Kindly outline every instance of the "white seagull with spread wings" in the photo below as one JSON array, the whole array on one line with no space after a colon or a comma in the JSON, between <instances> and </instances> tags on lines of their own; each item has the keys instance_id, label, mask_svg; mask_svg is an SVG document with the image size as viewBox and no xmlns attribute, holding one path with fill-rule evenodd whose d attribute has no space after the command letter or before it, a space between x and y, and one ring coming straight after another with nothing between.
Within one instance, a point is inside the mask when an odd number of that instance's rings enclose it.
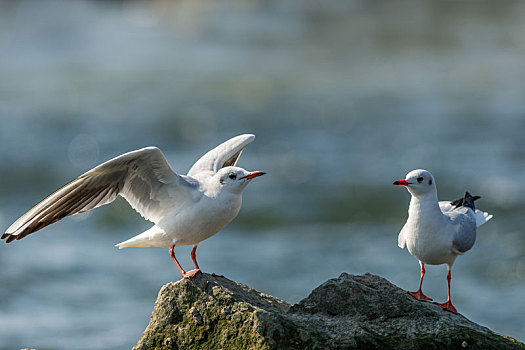
<instances>
[{"instance_id":1,"label":"white seagull with spread wings","mask_svg":"<svg viewBox=\"0 0 525 350\"><path fill-rule=\"evenodd\" d=\"M419 301L433 300L423 294L421 287L425 273L425 264L438 265L447 263L448 298L446 302L437 304L450 312L458 313L451 301L450 292L451 268L456 258L471 249L476 239L476 228L491 219L492 215L475 208L474 201L480 198L479 196L471 196L467 191L464 197L451 202L447 201L438 202L436 183L431 173L422 169L417 169L408 173L404 180L394 181L394 185L405 186L412 196L408 212L408 218L398 237L398 247L407 248L411 255L417 258L421 266L421 275L419 289L415 292L407 292Z\"/></svg>"},{"instance_id":2,"label":"white seagull with spread wings","mask_svg":"<svg viewBox=\"0 0 525 350\"><path fill-rule=\"evenodd\" d=\"M155 147L148 147L123 154L104 163L85 173L46 198L36 205L12 224L1 237L8 243L20 239L68 216L87 211L111 202L119 195L125 198L133 208L145 218L155 224L152 228L128 240L115 245L120 248L135 247L171 247L170 254L184 278L191 278L200 272L195 255L197 245L219 231L236 217L241 207L243 191L251 179L266 174L260 171L251 172L235 166L244 148L255 139L253 134L243 134L230 139L209 151L194 164L186 176L176 174L170 167L161 151ZM191 256L196 268L187 272L181 267L174 254L174 246L193 245Z\"/></svg>"}]
</instances>

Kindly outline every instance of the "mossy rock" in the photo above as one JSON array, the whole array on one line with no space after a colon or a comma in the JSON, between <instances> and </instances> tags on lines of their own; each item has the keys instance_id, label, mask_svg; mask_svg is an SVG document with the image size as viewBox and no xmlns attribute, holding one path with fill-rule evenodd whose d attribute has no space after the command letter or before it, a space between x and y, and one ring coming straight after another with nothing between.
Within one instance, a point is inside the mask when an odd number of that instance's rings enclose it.
<instances>
[{"instance_id":1,"label":"mossy rock","mask_svg":"<svg viewBox=\"0 0 525 350\"><path fill-rule=\"evenodd\" d=\"M339 278L329 280L317 288L305 299L293 306L275 297L261 293L247 286L225 278L202 274L191 280L183 280L166 284L160 291L149 324L134 350L167 349L391 349L525 349L523 344L511 338L499 335L459 315L452 314L431 303L419 302L408 296L406 292L380 277L368 274L361 276L356 276L343 273Z\"/></svg>"}]
</instances>

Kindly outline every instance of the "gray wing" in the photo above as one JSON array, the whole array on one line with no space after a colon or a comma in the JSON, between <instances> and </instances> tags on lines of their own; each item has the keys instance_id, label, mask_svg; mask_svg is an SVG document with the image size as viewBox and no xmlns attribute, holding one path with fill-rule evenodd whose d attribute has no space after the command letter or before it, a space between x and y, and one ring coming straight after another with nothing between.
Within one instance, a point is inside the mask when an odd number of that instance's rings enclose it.
<instances>
[{"instance_id":1,"label":"gray wing","mask_svg":"<svg viewBox=\"0 0 525 350\"><path fill-rule=\"evenodd\" d=\"M208 152L197 161L188 172L187 176L194 177L200 173L206 173L210 175L214 174L220 169L227 166L234 166L237 162L244 148L255 139L255 135L251 134L244 134L232 138L219 145Z\"/></svg>"},{"instance_id":2,"label":"gray wing","mask_svg":"<svg viewBox=\"0 0 525 350\"><path fill-rule=\"evenodd\" d=\"M462 254L471 249L475 242L476 236L476 220L474 212L472 209L465 207L460 207L449 211L444 214L449 218L452 232L452 249L458 254Z\"/></svg>"},{"instance_id":3,"label":"gray wing","mask_svg":"<svg viewBox=\"0 0 525 350\"><path fill-rule=\"evenodd\" d=\"M478 209L477 208L474 212L475 219L476 223L477 228L478 227L490 220L493 216L487 212L482 211ZM441 211L446 215L451 212L458 208L449 201L440 201L439 204Z\"/></svg>"},{"instance_id":4,"label":"gray wing","mask_svg":"<svg viewBox=\"0 0 525 350\"><path fill-rule=\"evenodd\" d=\"M161 151L155 147L148 147L124 154L108 161L87 172L47 197L14 222L1 237L9 242L20 239L68 216L87 211L111 202L119 195L123 196L137 212L141 214L145 219L156 222L162 218L168 209L172 207L173 197L182 202L191 197L195 186L173 172Z\"/></svg>"}]
</instances>

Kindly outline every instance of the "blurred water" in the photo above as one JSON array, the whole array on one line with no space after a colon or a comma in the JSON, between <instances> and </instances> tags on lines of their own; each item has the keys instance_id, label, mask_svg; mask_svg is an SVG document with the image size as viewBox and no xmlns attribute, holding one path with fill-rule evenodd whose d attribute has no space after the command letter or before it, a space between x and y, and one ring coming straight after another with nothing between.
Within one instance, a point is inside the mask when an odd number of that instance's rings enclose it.
<instances>
[{"instance_id":1,"label":"blurred water","mask_svg":"<svg viewBox=\"0 0 525 350\"><path fill-rule=\"evenodd\" d=\"M162 147L175 170L183 173L208 149L236 134L254 132L258 138L242 155L240 166L270 173L248 186L240 216L222 232L199 245L199 262L206 272L217 272L294 303L306 296L313 287L343 272L380 274L405 289L416 289L420 271L416 260L396 246L398 232L406 218L409 194L390 185L413 168L426 168L435 174L442 199L455 199L466 190L482 196L478 206L495 214L495 218L479 230L477 245L454 265L452 291L455 305L466 317L500 332L525 341L525 243L524 232L525 114L524 5L518 1L489 2L390 1L198 1L102 2L98 1L0 1L0 226L4 228L36 202L82 172L120 153L149 145ZM178 273L164 248L116 250L113 245L149 227L122 200L79 218L68 218L22 241L0 247L0 350L34 346L39 349L126 349L136 342L148 322L157 293L163 283L178 279ZM445 266L429 267L424 290L438 301L446 298ZM176 251L185 266L191 266L188 247Z\"/></svg>"}]
</instances>

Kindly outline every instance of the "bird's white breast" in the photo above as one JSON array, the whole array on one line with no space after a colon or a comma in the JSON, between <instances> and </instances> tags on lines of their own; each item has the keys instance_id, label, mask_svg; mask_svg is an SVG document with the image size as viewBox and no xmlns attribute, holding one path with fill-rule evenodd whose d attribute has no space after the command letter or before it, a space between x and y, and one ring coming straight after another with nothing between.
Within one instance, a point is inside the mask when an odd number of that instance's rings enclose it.
<instances>
[{"instance_id":1,"label":"bird's white breast","mask_svg":"<svg viewBox=\"0 0 525 350\"><path fill-rule=\"evenodd\" d=\"M446 263L453 263L456 257L452 252L452 245L453 235L447 222L446 218L442 213L438 206L429 205L416 201L411 201L409 212L409 216L403 233L405 238L406 246L410 253L424 263L436 265Z\"/></svg>"},{"instance_id":2,"label":"bird's white breast","mask_svg":"<svg viewBox=\"0 0 525 350\"><path fill-rule=\"evenodd\" d=\"M200 200L184 207L179 212L172 215L167 215L157 226L161 227L177 246L184 245L193 245L213 235L219 231L236 217L240 209L242 202L242 196L230 193L222 193L216 197L201 196Z\"/></svg>"}]
</instances>

